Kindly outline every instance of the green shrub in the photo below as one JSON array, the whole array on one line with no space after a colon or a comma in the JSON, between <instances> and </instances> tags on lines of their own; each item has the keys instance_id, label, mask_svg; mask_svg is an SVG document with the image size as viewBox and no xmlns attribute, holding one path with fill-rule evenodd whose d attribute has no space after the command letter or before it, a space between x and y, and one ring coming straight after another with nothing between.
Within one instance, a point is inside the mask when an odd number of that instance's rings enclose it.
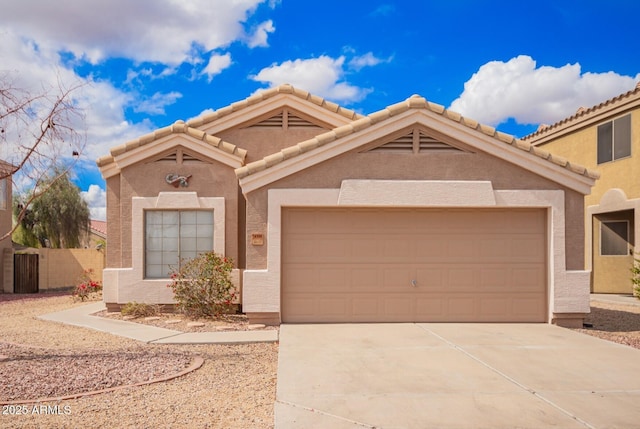
<instances>
[{"instance_id":1,"label":"green shrub","mask_svg":"<svg viewBox=\"0 0 640 429\"><path fill-rule=\"evenodd\" d=\"M640 259L634 259L634 264L632 268L631 269L632 275L632 279L631 279L634 286L633 289L633 293L639 300L640 298Z\"/></svg>"},{"instance_id":2,"label":"green shrub","mask_svg":"<svg viewBox=\"0 0 640 429\"><path fill-rule=\"evenodd\" d=\"M156 305L152 305L143 303L139 303L135 302L129 302L121 308L121 314L125 316L144 317L154 316L160 313L160 306Z\"/></svg>"},{"instance_id":3,"label":"green shrub","mask_svg":"<svg viewBox=\"0 0 640 429\"><path fill-rule=\"evenodd\" d=\"M221 315L230 311L235 294L230 275L233 268L232 260L212 252L202 254L191 260L183 261L180 268L172 271L171 276L172 282L167 286L173 289L177 310L191 317L219 318Z\"/></svg>"}]
</instances>

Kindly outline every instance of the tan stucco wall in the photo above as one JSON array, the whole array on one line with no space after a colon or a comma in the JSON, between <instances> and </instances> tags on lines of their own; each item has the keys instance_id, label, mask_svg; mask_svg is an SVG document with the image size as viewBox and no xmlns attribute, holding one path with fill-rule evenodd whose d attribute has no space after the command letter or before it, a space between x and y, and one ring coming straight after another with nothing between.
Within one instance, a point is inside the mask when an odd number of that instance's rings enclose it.
<instances>
[{"instance_id":1,"label":"tan stucco wall","mask_svg":"<svg viewBox=\"0 0 640 429\"><path fill-rule=\"evenodd\" d=\"M631 157L597 165L597 129L598 125L629 113L620 114L613 117L608 117L588 127L561 137L540 147L550 152L567 158L571 161L592 169L598 170L601 174L600 178L592 189L592 193L584 198L586 206L598 204L606 191L612 188L618 188L623 189L629 199L640 198L640 165L637 158L640 154L640 110L631 112Z\"/></svg>"},{"instance_id":2,"label":"tan stucco wall","mask_svg":"<svg viewBox=\"0 0 640 429\"><path fill-rule=\"evenodd\" d=\"M121 250L122 242L121 219L120 210L120 176L116 175L107 179L106 184L107 223L107 230L108 244L106 254L106 267L115 268L122 266L122 254Z\"/></svg>"},{"instance_id":3,"label":"tan stucco wall","mask_svg":"<svg viewBox=\"0 0 640 429\"><path fill-rule=\"evenodd\" d=\"M237 261L238 251L237 241L232 237L237 237L237 216L238 204L237 181L232 168L215 161L208 163L193 163L178 165L174 162L166 161L141 163L125 168L121 173L120 185L121 225L121 264L117 267L131 267L132 262L131 233L132 197L156 197L161 192L194 192L200 197L221 197L225 199L225 236L233 239L226 240L225 254ZM187 188L175 188L165 182L166 174L175 173L179 175L192 175ZM109 250L111 246L111 237L109 232ZM137 240L143 240L143 237L132 237Z\"/></svg>"},{"instance_id":4,"label":"tan stucco wall","mask_svg":"<svg viewBox=\"0 0 640 429\"><path fill-rule=\"evenodd\" d=\"M252 162L261 159L282 149L313 137L327 130L323 128L317 127L288 128L287 130L280 128L274 128L257 126L241 129L233 129L222 132L218 135L223 140L236 145L247 150L247 156L244 163Z\"/></svg>"},{"instance_id":5,"label":"tan stucco wall","mask_svg":"<svg viewBox=\"0 0 640 429\"><path fill-rule=\"evenodd\" d=\"M86 270L92 270L91 279L102 282L105 265L105 252L92 249L62 249L34 248L21 251L20 253L38 254L38 285L39 291L71 287L78 284ZM3 253L3 265L7 280L4 285L4 292L13 294L13 271L14 251L8 250ZM12 269L8 274L7 269Z\"/></svg>"},{"instance_id":6,"label":"tan stucco wall","mask_svg":"<svg viewBox=\"0 0 640 429\"><path fill-rule=\"evenodd\" d=\"M564 190L565 194L566 224L566 266L568 270L582 270L584 266L584 240L582 195L575 191L564 189L557 184L528 171L484 153L451 153L414 154L364 153L350 152L282 179L270 185L269 189L340 188L343 179L414 180L482 180L492 182L494 190L505 190L509 189ZM263 188L250 193L247 197L247 231L249 238L252 232L267 232L267 189ZM267 265L267 246L253 246L247 240L247 269L264 269Z\"/></svg>"}]
</instances>

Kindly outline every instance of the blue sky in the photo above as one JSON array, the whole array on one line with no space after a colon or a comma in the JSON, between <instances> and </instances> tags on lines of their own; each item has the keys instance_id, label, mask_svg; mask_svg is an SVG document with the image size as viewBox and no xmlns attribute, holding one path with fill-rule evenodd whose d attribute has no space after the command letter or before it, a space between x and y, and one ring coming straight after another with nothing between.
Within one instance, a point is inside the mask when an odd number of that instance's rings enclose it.
<instances>
[{"instance_id":1,"label":"blue sky","mask_svg":"<svg viewBox=\"0 0 640 429\"><path fill-rule=\"evenodd\" d=\"M13 73L21 86L37 89L60 80L68 85L87 83L74 96L86 119L80 126L88 139L74 174L96 218L105 218L105 185L94 161L114 147L179 119L189 119L247 97L259 90L287 82L367 115L416 94L518 137L534 131L540 123L552 123L572 114L581 106L590 106L632 89L640 79L640 53L635 24L640 8L637 0L583 1L558 0L520 1L390 1L198 0L67 0L59 3L48 0L23 0L4 4L0 20L0 71ZM3 147L0 156L11 159L11 149Z\"/></svg>"}]
</instances>

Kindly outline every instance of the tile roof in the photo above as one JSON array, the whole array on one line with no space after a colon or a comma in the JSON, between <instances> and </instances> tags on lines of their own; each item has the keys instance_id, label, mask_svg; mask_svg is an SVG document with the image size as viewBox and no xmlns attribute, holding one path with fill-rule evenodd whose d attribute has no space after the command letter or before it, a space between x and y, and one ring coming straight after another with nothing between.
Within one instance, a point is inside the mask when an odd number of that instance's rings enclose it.
<instances>
[{"instance_id":1,"label":"tile roof","mask_svg":"<svg viewBox=\"0 0 640 429\"><path fill-rule=\"evenodd\" d=\"M186 134L192 137L205 142L218 149L235 156L242 160L246 157L246 150L240 148L219 138L186 124L183 120L178 120L173 124L155 131L111 149L110 154L99 158L96 162L99 168L114 162L116 156L117 156L172 134Z\"/></svg>"},{"instance_id":2,"label":"tile roof","mask_svg":"<svg viewBox=\"0 0 640 429\"><path fill-rule=\"evenodd\" d=\"M623 104L635 101L640 101L640 81L634 89L618 95L589 108L581 107L574 114L559 121L551 125L540 125L536 131L526 136L522 137L522 140L526 140L535 141L553 132L558 132L573 125L578 124L596 115L607 112Z\"/></svg>"},{"instance_id":3,"label":"tile roof","mask_svg":"<svg viewBox=\"0 0 640 429\"><path fill-rule=\"evenodd\" d=\"M93 220L94 219L90 220L90 228L92 232L95 232L102 236L106 237L107 233L107 221Z\"/></svg>"},{"instance_id":4,"label":"tile roof","mask_svg":"<svg viewBox=\"0 0 640 429\"><path fill-rule=\"evenodd\" d=\"M321 97L312 94L306 91L296 88L289 84L282 84L282 85L261 91L243 100L236 102L212 112L190 120L186 123L190 127L199 127L228 115L276 96L280 94L289 94L310 102L331 112L336 113L350 120L358 119L364 116L350 110L342 107L335 103L328 101Z\"/></svg>"},{"instance_id":5,"label":"tile roof","mask_svg":"<svg viewBox=\"0 0 640 429\"><path fill-rule=\"evenodd\" d=\"M498 131L493 127L481 124L472 119L464 117L458 113L447 109L441 105L430 102L417 94L402 102L391 105L386 108L355 120L349 124L334 129L265 157L261 160L257 160L235 170L238 180L267 169L282 162L361 130L369 127L382 121L412 109L425 109L442 116L452 121L466 126L506 144L565 168L576 174L586 176L592 179L600 178L598 172L570 162L566 159L534 146L511 135Z\"/></svg>"}]
</instances>

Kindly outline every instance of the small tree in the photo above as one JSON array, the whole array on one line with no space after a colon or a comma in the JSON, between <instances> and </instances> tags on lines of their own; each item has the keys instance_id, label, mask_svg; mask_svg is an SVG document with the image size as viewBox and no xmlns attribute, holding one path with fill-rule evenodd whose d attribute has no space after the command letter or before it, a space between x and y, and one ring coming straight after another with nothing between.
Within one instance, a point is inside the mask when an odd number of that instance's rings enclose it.
<instances>
[{"instance_id":1,"label":"small tree","mask_svg":"<svg viewBox=\"0 0 640 429\"><path fill-rule=\"evenodd\" d=\"M192 317L202 317L219 318L222 314L230 312L235 294L233 284L230 277L233 266L232 260L212 252L206 252L190 260L183 261L180 268L172 270L171 275L172 282L167 286L172 288L177 305L178 310Z\"/></svg>"},{"instance_id":2,"label":"small tree","mask_svg":"<svg viewBox=\"0 0 640 429\"><path fill-rule=\"evenodd\" d=\"M88 233L90 213L87 203L82 199L80 189L70 181L68 173L55 170L50 178L41 183L48 190L43 193L36 189L25 196L14 198L13 215L19 220L20 230L15 237L16 241L23 239L21 244L33 246L36 241L41 247L62 248L76 248L80 246L83 237ZM27 208L24 207L25 201L31 201L31 206Z\"/></svg>"}]
</instances>

